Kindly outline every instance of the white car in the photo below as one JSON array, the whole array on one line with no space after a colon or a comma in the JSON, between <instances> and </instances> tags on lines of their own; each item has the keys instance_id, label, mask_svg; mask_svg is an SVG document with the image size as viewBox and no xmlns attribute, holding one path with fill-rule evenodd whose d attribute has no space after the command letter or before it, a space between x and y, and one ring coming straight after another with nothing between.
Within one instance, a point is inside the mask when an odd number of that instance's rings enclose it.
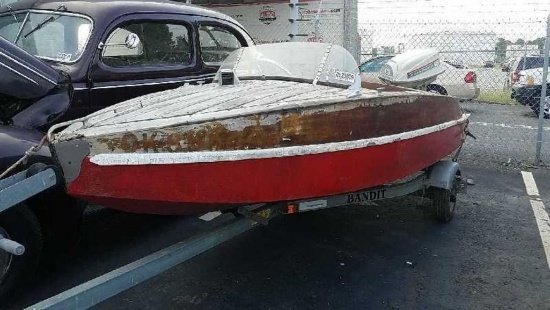
<instances>
[{"instance_id":1,"label":"white car","mask_svg":"<svg viewBox=\"0 0 550 310\"><path fill-rule=\"evenodd\" d=\"M445 69L445 71L437 77L436 81L428 85L427 90L454 97L461 99L468 100L474 99L479 96L480 90L477 84L477 77L475 72L470 69L459 69L447 62L443 62ZM387 61L394 56L377 56L361 64L359 67L361 74L361 78L363 82L382 83L378 77L378 73Z\"/></svg>"},{"instance_id":2,"label":"white car","mask_svg":"<svg viewBox=\"0 0 550 310\"><path fill-rule=\"evenodd\" d=\"M537 114L539 113L540 100L543 82L543 68L533 68L519 71L516 82L512 86L512 92L511 97L523 105L528 106ZM545 112L545 117L550 117L550 113L548 105L550 102L550 88L547 92ZM547 78L547 85L550 86L550 74Z\"/></svg>"},{"instance_id":3,"label":"white car","mask_svg":"<svg viewBox=\"0 0 550 310\"><path fill-rule=\"evenodd\" d=\"M519 82L523 71L535 69L539 68L542 69L544 62L544 57L536 55L529 55L525 56L517 57L513 60L512 60L510 68L506 68L510 73L509 80L511 86Z\"/></svg>"}]
</instances>

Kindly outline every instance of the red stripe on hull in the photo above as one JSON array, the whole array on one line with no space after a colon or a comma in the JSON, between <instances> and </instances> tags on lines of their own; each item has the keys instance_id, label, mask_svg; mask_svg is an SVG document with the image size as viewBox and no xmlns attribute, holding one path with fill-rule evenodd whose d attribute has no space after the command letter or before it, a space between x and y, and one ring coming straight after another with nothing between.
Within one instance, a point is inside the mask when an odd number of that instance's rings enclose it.
<instances>
[{"instance_id":1,"label":"red stripe on hull","mask_svg":"<svg viewBox=\"0 0 550 310\"><path fill-rule=\"evenodd\" d=\"M100 166L90 162L88 157L84 160L79 177L68 185L68 192L72 195L100 205L136 213L163 214L185 214L205 212L227 208L234 204L281 201L339 194L376 186L399 179L424 169L450 154L460 146L462 140L464 124L451 127L439 132L386 144L359 149L301 156L224 162L159 165Z\"/></svg>"}]
</instances>

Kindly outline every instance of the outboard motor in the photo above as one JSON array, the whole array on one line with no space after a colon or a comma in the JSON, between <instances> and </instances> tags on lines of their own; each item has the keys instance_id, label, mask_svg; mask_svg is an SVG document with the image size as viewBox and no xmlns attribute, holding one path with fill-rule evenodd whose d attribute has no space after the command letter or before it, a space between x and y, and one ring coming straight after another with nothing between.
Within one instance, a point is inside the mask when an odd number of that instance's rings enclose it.
<instances>
[{"instance_id":1,"label":"outboard motor","mask_svg":"<svg viewBox=\"0 0 550 310\"><path fill-rule=\"evenodd\" d=\"M403 53L396 56L387 61L378 74L379 79L385 83L388 84L410 88L423 89L429 84L435 81L439 75L445 71L445 68L441 62L439 52L435 49L415 49Z\"/></svg>"}]
</instances>

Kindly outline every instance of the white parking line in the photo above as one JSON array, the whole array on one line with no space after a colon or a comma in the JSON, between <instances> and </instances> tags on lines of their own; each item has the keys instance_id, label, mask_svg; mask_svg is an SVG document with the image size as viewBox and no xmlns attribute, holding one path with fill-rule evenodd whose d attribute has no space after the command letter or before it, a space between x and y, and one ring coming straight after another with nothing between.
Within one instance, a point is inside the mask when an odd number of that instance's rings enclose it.
<instances>
[{"instance_id":1,"label":"white parking line","mask_svg":"<svg viewBox=\"0 0 550 310\"><path fill-rule=\"evenodd\" d=\"M549 269L550 267L550 219L543 202L540 196L536 183L531 172L522 171L521 173L524 181L527 193L530 197L530 203L532 207L535 217L543 246L546 256Z\"/></svg>"},{"instance_id":2,"label":"white parking line","mask_svg":"<svg viewBox=\"0 0 550 310\"><path fill-rule=\"evenodd\" d=\"M523 125L517 125L501 124L482 122L470 122L470 124L491 127L498 127L516 129L522 129L537 130L539 129L535 126ZM542 130L546 131L550 131L550 127L542 127Z\"/></svg>"},{"instance_id":3,"label":"white parking line","mask_svg":"<svg viewBox=\"0 0 550 310\"><path fill-rule=\"evenodd\" d=\"M490 126L495 127L507 128L514 129L524 129L533 130L537 130L539 129L535 126L525 125L518 124L520 125L513 125L505 124L501 123L501 124L485 122L470 122L469 124L485 126L490 127ZM545 131L550 131L550 127L543 127L544 132Z\"/></svg>"}]
</instances>

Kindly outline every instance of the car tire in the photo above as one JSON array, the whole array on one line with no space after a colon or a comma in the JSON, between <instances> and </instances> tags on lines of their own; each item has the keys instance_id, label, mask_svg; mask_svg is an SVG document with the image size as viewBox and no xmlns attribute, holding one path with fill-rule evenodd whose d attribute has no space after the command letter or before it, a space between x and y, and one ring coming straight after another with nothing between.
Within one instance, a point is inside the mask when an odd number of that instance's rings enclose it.
<instances>
[{"instance_id":1,"label":"car tire","mask_svg":"<svg viewBox=\"0 0 550 310\"><path fill-rule=\"evenodd\" d=\"M540 116L539 115L540 99L535 101L537 102L535 103L534 103L530 106L536 117ZM550 117L550 112L548 108L544 109L546 110L544 116L545 119L549 119ZM550 97L546 97L546 106L548 106L550 102Z\"/></svg>"},{"instance_id":2,"label":"car tire","mask_svg":"<svg viewBox=\"0 0 550 310\"><path fill-rule=\"evenodd\" d=\"M431 84L427 86L427 91L430 92L437 93L442 95L446 95L448 94L445 88L439 85L433 84Z\"/></svg>"},{"instance_id":3,"label":"car tire","mask_svg":"<svg viewBox=\"0 0 550 310\"><path fill-rule=\"evenodd\" d=\"M34 275L39 264L42 252L43 244L41 228L37 218L33 212L24 204L20 204L7 210L0 214L0 229L6 237L21 244L25 247L25 252L19 256L12 255L1 250L0 256L1 264L0 269L3 274L0 274L0 303L8 297L10 293L19 288Z\"/></svg>"}]
</instances>

